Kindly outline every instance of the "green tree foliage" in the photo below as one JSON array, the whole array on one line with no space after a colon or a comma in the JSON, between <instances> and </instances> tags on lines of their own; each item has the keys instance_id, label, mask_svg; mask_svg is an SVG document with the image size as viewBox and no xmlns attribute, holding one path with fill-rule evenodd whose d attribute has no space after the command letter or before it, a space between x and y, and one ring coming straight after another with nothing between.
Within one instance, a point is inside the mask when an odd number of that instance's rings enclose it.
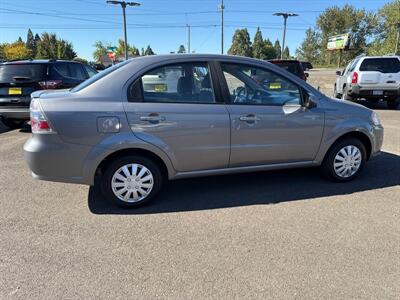
<instances>
[{"instance_id":1,"label":"green tree foliage","mask_svg":"<svg viewBox=\"0 0 400 300\"><path fill-rule=\"evenodd\" d=\"M342 7L334 6L326 9L317 19L317 28L321 36L320 46L321 50L321 58L323 62L327 63L330 57L336 61L339 54L335 52L330 55L326 49L329 36L331 36L339 34L350 33L351 37L351 51L345 51L343 57L343 62L345 63L362 53L367 52L368 40L371 39L377 24L377 19L375 14L363 10L357 9L350 5L345 5Z\"/></svg>"},{"instance_id":2,"label":"green tree foliage","mask_svg":"<svg viewBox=\"0 0 400 300\"><path fill-rule=\"evenodd\" d=\"M77 57L76 56L73 60L81 63L88 64L89 64L89 61L85 59Z\"/></svg>"},{"instance_id":3,"label":"green tree foliage","mask_svg":"<svg viewBox=\"0 0 400 300\"><path fill-rule=\"evenodd\" d=\"M246 28L244 29L237 29L234 34L232 40L232 44L229 50L228 49L228 54L233 55L243 56L250 57L252 56L252 48L249 34Z\"/></svg>"},{"instance_id":4,"label":"green tree foliage","mask_svg":"<svg viewBox=\"0 0 400 300\"><path fill-rule=\"evenodd\" d=\"M92 55L96 63L100 62L101 57L107 55L107 47L111 46L108 44L104 44L104 43L100 41L96 41L93 46L94 46L95 49Z\"/></svg>"},{"instance_id":5,"label":"green tree foliage","mask_svg":"<svg viewBox=\"0 0 400 300\"><path fill-rule=\"evenodd\" d=\"M288 59L292 58L290 56L290 52L288 46L286 46L283 52L283 59Z\"/></svg>"},{"instance_id":6,"label":"green tree foliage","mask_svg":"<svg viewBox=\"0 0 400 300\"><path fill-rule=\"evenodd\" d=\"M44 32L41 36L41 39L37 46L37 58L56 59L74 59L77 55L73 48L71 43L61 39L57 38L56 34Z\"/></svg>"},{"instance_id":7,"label":"green tree foliage","mask_svg":"<svg viewBox=\"0 0 400 300\"><path fill-rule=\"evenodd\" d=\"M5 48L7 45L6 43L2 43L1 45L0 43L0 61L5 60Z\"/></svg>"},{"instance_id":8,"label":"green tree foliage","mask_svg":"<svg viewBox=\"0 0 400 300\"><path fill-rule=\"evenodd\" d=\"M396 24L400 22L400 1L396 0L383 6L383 8L379 10L378 15L378 25L375 32L376 34L375 38L371 46L368 51L368 55L381 55L385 54L394 53L396 45L397 37L397 28ZM400 55L400 46L399 44L397 55Z\"/></svg>"},{"instance_id":9,"label":"green tree foliage","mask_svg":"<svg viewBox=\"0 0 400 300\"><path fill-rule=\"evenodd\" d=\"M116 56L119 57L124 57L125 55L125 41L121 39L119 39L118 42L118 46L116 52ZM135 46L131 45L128 42L128 56L132 56L136 55L138 49Z\"/></svg>"},{"instance_id":10,"label":"green tree foliage","mask_svg":"<svg viewBox=\"0 0 400 300\"><path fill-rule=\"evenodd\" d=\"M265 59L275 59L277 57L276 50L273 45L271 41L269 39L265 39L267 40L264 40L264 51Z\"/></svg>"},{"instance_id":11,"label":"green tree foliage","mask_svg":"<svg viewBox=\"0 0 400 300\"><path fill-rule=\"evenodd\" d=\"M320 52L320 41L319 34L315 31L313 29L309 28L306 32L306 36L305 40L301 43L300 47L296 50L296 56L301 60L311 62L315 62L319 56Z\"/></svg>"},{"instance_id":12,"label":"green tree foliage","mask_svg":"<svg viewBox=\"0 0 400 300\"><path fill-rule=\"evenodd\" d=\"M144 53L144 55L155 55L155 54L150 46L151 45L148 45Z\"/></svg>"},{"instance_id":13,"label":"green tree foliage","mask_svg":"<svg viewBox=\"0 0 400 300\"><path fill-rule=\"evenodd\" d=\"M266 59L265 50L265 43L263 39L262 32L261 32L259 27L258 27L254 37L252 48L252 56L255 58L262 59Z\"/></svg>"},{"instance_id":14,"label":"green tree foliage","mask_svg":"<svg viewBox=\"0 0 400 300\"><path fill-rule=\"evenodd\" d=\"M28 29L26 43L27 50L28 48L31 53L32 57L35 57L36 55L37 49L35 39L33 34L31 30L32 29Z\"/></svg>"},{"instance_id":15,"label":"green tree foliage","mask_svg":"<svg viewBox=\"0 0 400 300\"><path fill-rule=\"evenodd\" d=\"M184 45L180 45L178 50L177 53L183 54L181 53L186 53L186 49L185 49Z\"/></svg>"},{"instance_id":16,"label":"green tree foliage","mask_svg":"<svg viewBox=\"0 0 400 300\"><path fill-rule=\"evenodd\" d=\"M276 57L274 58L280 58L281 52L282 50L279 40L277 39L274 44L274 48L276 53Z\"/></svg>"},{"instance_id":17,"label":"green tree foliage","mask_svg":"<svg viewBox=\"0 0 400 300\"><path fill-rule=\"evenodd\" d=\"M24 42L18 41L11 44L7 44L3 45L4 57L4 59L9 60L23 59L27 59L31 57L31 53L29 49L26 46Z\"/></svg>"}]
</instances>

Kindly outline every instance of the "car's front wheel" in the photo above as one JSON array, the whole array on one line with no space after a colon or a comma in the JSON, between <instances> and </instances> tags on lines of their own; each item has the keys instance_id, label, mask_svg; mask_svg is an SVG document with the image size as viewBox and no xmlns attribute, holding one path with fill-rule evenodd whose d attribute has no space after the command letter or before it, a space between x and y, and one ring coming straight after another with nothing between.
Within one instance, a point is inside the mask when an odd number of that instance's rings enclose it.
<instances>
[{"instance_id":1,"label":"car's front wheel","mask_svg":"<svg viewBox=\"0 0 400 300\"><path fill-rule=\"evenodd\" d=\"M159 191L162 185L162 175L159 167L151 160L145 157L139 156L127 156L116 160L107 167L100 181L103 194L107 200L111 200L115 204L125 207L137 207L150 201Z\"/></svg>"},{"instance_id":2,"label":"car's front wheel","mask_svg":"<svg viewBox=\"0 0 400 300\"><path fill-rule=\"evenodd\" d=\"M356 177L362 170L365 164L367 155L365 146L360 140L353 138L347 138L334 144L328 152L321 166L323 175L327 178L339 182L345 182L350 181Z\"/></svg>"}]
</instances>

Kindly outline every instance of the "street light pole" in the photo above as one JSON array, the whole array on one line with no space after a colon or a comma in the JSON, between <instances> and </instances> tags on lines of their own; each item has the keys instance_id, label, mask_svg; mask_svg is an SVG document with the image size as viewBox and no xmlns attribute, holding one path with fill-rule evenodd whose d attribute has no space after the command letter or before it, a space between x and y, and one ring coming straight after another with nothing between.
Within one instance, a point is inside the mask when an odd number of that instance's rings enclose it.
<instances>
[{"instance_id":1,"label":"street light pole","mask_svg":"<svg viewBox=\"0 0 400 300\"><path fill-rule=\"evenodd\" d=\"M123 20L124 38L124 44L125 60L128 60L128 46L127 37L126 18L126 7L129 6L140 6L140 3L133 2L129 2L112 0L107 0L106 3L118 5L121 5L123 13Z\"/></svg>"},{"instance_id":2,"label":"street light pole","mask_svg":"<svg viewBox=\"0 0 400 300\"><path fill-rule=\"evenodd\" d=\"M219 8L220 8L221 14L221 54L224 54L224 8L225 10L224 2L225 1L221 0L221 4Z\"/></svg>"},{"instance_id":3,"label":"street light pole","mask_svg":"<svg viewBox=\"0 0 400 300\"><path fill-rule=\"evenodd\" d=\"M298 14L290 13L275 13L272 15L277 16L282 16L284 19L284 26L283 33L282 46L280 56L282 60L283 58L283 54L285 47L286 29L287 25L287 21L288 17L291 17L298 16Z\"/></svg>"}]
</instances>

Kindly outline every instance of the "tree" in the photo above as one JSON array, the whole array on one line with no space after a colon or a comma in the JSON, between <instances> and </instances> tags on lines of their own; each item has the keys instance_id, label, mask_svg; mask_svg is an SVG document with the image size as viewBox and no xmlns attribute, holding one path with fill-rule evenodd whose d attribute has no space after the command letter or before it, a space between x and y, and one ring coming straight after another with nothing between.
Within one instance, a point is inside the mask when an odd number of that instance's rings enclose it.
<instances>
[{"instance_id":1,"label":"tree","mask_svg":"<svg viewBox=\"0 0 400 300\"><path fill-rule=\"evenodd\" d=\"M259 27L257 27L257 29L256 33L254 37L252 48L252 56L255 58L262 59L266 59L265 50L265 43L262 36L262 32L261 32Z\"/></svg>"},{"instance_id":2,"label":"tree","mask_svg":"<svg viewBox=\"0 0 400 300\"><path fill-rule=\"evenodd\" d=\"M96 63L100 62L101 57L107 55L107 47L110 45L106 44L108 45L102 44L104 43L100 41L96 41L93 46L95 47L95 49L92 55Z\"/></svg>"},{"instance_id":3,"label":"tree","mask_svg":"<svg viewBox=\"0 0 400 300\"><path fill-rule=\"evenodd\" d=\"M17 41L19 43L23 43L23 41L21 37L19 37Z\"/></svg>"},{"instance_id":4,"label":"tree","mask_svg":"<svg viewBox=\"0 0 400 300\"><path fill-rule=\"evenodd\" d=\"M290 52L288 46L286 46L283 52L283 59L290 59Z\"/></svg>"},{"instance_id":5,"label":"tree","mask_svg":"<svg viewBox=\"0 0 400 300\"><path fill-rule=\"evenodd\" d=\"M345 63L362 53L366 52L369 45L368 42L371 38L377 25L377 18L375 14L364 10L360 10L350 5L347 4L342 7L334 6L326 9L317 19L317 29L321 36L320 44L321 50L321 60L326 63L329 59L330 55L335 62L339 54L337 52L330 54L326 48L329 36L340 34L349 33L351 37L351 51L345 51L343 54L343 62Z\"/></svg>"},{"instance_id":6,"label":"tree","mask_svg":"<svg viewBox=\"0 0 400 300\"><path fill-rule=\"evenodd\" d=\"M121 39L119 39L118 42L118 46L116 52L116 56L119 57L124 57L125 55L125 41ZM131 45L128 42L127 48L128 46L128 56L131 56L136 55L137 51L137 49L135 46Z\"/></svg>"},{"instance_id":7,"label":"tree","mask_svg":"<svg viewBox=\"0 0 400 300\"><path fill-rule=\"evenodd\" d=\"M369 47L368 52L369 55L382 55L392 53L394 53L396 45L397 37L397 28L396 24L400 21L400 1L394 1L383 6L383 8L379 10L377 18L378 18L378 25L375 31L375 38L372 43L371 47ZM398 49L397 55L400 55L400 46L399 44Z\"/></svg>"},{"instance_id":8,"label":"tree","mask_svg":"<svg viewBox=\"0 0 400 300\"><path fill-rule=\"evenodd\" d=\"M155 55L155 54L150 46L151 45L148 45L144 53L144 55Z\"/></svg>"},{"instance_id":9,"label":"tree","mask_svg":"<svg viewBox=\"0 0 400 300\"><path fill-rule=\"evenodd\" d=\"M144 48L141 48L141 56L144 56L145 55L145 51Z\"/></svg>"},{"instance_id":10,"label":"tree","mask_svg":"<svg viewBox=\"0 0 400 300\"><path fill-rule=\"evenodd\" d=\"M309 28L306 32L306 37L305 39L301 44L300 46L296 51L297 58L301 60L315 63L319 58L320 51L320 47L319 34L315 31L313 29Z\"/></svg>"},{"instance_id":11,"label":"tree","mask_svg":"<svg viewBox=\"0 0 400 300\"><path fill-rule=\"evenodd\" d=\"M77 57L76 56L73 60L81 63L88 64L90 63L85 59Z\"/></svg>"},{"instance_id":12,"label":"tree","mask_svg":"<svg viewBox=\"0 0 400 300\"><path fill-rule=\"evenodd\" d=\"M71 43L61 39L57 38L56 34L44 32L41 37L41 39L37 46L37 58L56 59L74 59L77 55L73 48Z\"/></svg>"},{"instance_id":13,"label":"tree","mask_svg":"<svg viewBox=\"0 0 400 300\"><path fill-rule=\"evenodd\" d=\"M137 47L136 50L134 54L136 56L140 56L139 50Z\"/></svg>"},{"instance_id":14,"label":"tree","mask_svg":"<svg viewBox=\"0 0 400 300\"><path fill-rule=\"evenodd\" d=\"M27 50L28 48L31 53L32 57L35 57L36 55L36 45L33 33L32 33L31 29L28 29L27 37L26 42L26 44Z\"/></svg>"},{"instance_id":15,"label":"tree","mask_svg":"<svg viewBox=\"0 0 400 300\"><path fill-rule=\"evenodd\" d=\"M5 54L5 49L7 45L6 43L2 43L1 45L0 43L0 63L1 61L6 59Z\"/></svg>"},{"instance_id":16,"label":"tree","mask_svg":"<svg viewBox=\"0 0 400 300\"><path fill-rule=\"evenodd\" d=\"M243 56L250 57L252 56L252 48L249 34L246 28L244 29L237 29L234 34L232 40L232 44L229 50L228 49L228 54L233 55Z\"/></svg>"},{"instance_id":17,"label":"tree","mask_svg":"<svg viewBox=\"0 0 400 300\"><path fill-rule=\"evenodd\" d=\"M186 49L185 49L184 45L180 45L178 50L177 53L183 54L181 53L186 53Z\"/></svg>"},{"instance_id":18,"label":"tree","mask_svg":"<svg viewBox=\"0 0 400 300\"><path fill-rule=\"evenodd\" d=\"M276 50L273 45L272 42L268 39L267 38L264 42L264 51L265 59L275 59L277 56Z\"/></svg>"},{"instance_id":19,"label":"tree","mask_svg":"<svg viewBox=\"0 0 400 300\"><path fill-rule=\"evenodd\" d=\"M27 47L26 46L24 42L23 42L18 41L11 44L6 44L3 49L4 53L4 57L6 60L25 59L29 58L31 57L31 53Z\"/></svg>"},{"instance_id":20,"label":"tree","mask_svg":"<svg viewBox=\"0 0 400 300\"><path fill-rule=\"evenodd\" d=\"M276 54L276 58L280 58L281 52L282 50L279 40L277 39L274 44L274 46Z\"/></svg>"}]
</instances>

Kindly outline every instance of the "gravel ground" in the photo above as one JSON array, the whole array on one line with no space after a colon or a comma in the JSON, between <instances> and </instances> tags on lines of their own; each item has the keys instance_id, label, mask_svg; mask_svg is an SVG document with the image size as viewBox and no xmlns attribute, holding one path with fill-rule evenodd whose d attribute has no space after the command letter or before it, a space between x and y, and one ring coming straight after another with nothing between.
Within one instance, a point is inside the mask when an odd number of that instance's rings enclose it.
<instances>
[{"instance_id":1,"label":"gravel ground","mask_svg":"<svg viewBox=\"0 0 400 300\"><path fill-rule=\"evenodd\" d=\"M400 111L381 110L378 103L376 109L382 119L386 132L383 154L370 162L361 176L352 183L336 184L321 179L315 169L280 171L194 179L177 181L166 187L158 201L138 210L124 210L113 207L101 198L95 189L84 186L37 181L33 180L23 160L22 145L31 135L25 130L7 131L0 129L0 299L154 299L158 298L181 299L230 299L234 298L271 299L399 299L400 291L400 129ZM324 71L311 71L310 82L323 81Z\"/></svg>"}]
</instances>

